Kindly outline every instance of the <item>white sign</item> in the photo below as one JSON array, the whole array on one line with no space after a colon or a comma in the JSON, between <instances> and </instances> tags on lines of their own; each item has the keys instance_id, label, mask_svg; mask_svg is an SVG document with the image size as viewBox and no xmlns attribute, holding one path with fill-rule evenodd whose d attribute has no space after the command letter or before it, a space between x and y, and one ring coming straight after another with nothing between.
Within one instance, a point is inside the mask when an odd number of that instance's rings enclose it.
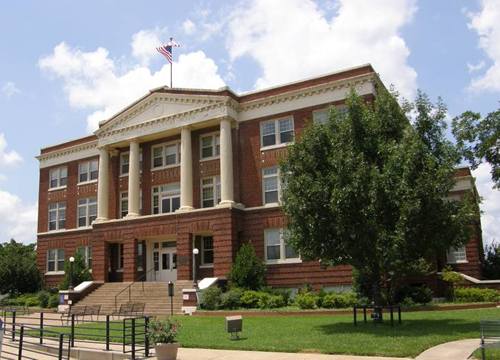
<instances>
[{"instance_id":1,"label":"white sign","mask_svg":"<svg viewBox=\"0 0 500 360\"><path fill-rule=\"evenodd\" d=\"M183 294L183 300L189 300L189 294Z\"/></svg>"}]
</instances>

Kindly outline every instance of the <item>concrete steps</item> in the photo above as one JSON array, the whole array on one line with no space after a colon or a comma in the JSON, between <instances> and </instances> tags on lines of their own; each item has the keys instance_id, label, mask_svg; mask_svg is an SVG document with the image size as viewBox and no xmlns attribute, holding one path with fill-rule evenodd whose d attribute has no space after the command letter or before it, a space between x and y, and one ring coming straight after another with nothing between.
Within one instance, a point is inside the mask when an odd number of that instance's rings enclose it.
<instances>
[{"instance_id":1,"label":"concrete steps","mask_svg":"<svg viewBox=\"0 0 500 360\"><path fill-rule=\"evenodd\" d=\"M82 299L78 303L78 305L101 305L101 314L110 314L115 311L115 296L116 298L116 308L119 309L120 305L129 302L142 302L146 304L145 309L145 314L150 315L166 315L170 314L171 308L170 299L168 296L168 282L122 282L120 283L105 283ZM192 281L184 281L180 280L175 283L174 291L173 304L174 314L182 314L182 290L193 287Z\"/></svg>"}]
</instances>

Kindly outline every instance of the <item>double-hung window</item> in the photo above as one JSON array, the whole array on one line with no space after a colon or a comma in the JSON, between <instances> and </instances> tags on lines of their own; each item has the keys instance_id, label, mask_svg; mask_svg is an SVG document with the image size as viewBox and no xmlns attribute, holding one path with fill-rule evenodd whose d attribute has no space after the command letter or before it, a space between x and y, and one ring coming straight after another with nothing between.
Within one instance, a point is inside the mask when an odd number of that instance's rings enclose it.
<instances>
[{"instance_id":1,"label":"double-hung window","mask_svg":"<svg viewBox=\"0 0 500 360\"><path fill-rule=\"evenodd\" d=\"M277 263L297 262L300 261L300 258L294 249L286 242L287 234L286 230L278 228L271 229L266 229L264 232L265 248L265 252L266 262L270 264Z\"/></svg>"},{"instance_id":2,"label":"double-hung window","mask_svg":"<svg viewBox=\"0 0 500 360\"><path fill-rule=\"evenodd\" d=\"M221 199L220 176L211 176L213 177L208 177L201 179L201 207L204 208L213 207L219 203L220 203Z\"/></svg>"},{"instance_id":3,"label":"double-hung window","mask_svg":"<svg viewBox=\"0 0 500 360\"><path fill-rule=\"evenodd\" d=\"M56 168L50 170L49 175L49 189L52 189L62 187L67 185L67 168L68 167L65 166Z\"/></svg>"},{"instance_id":4,"label":"double-hung window","mask_svg":"<svg viewBox=\"0 0 500 360\"><path fill-rule=\"evenodd\" d=\"M85 161L79 163L79 183L83 183L92 181L97 180L98 176L98 161L96 158L95 160Z\"/></svg>"},{"instance_id":5,"label":"double-hung window","mask_svg":"<svg viewBox=\"0 0 500 360\"><path fill-rule=\"evenodd\" d=\"M174 184L169 184L158 186L153 187L152 194L152 214L168 213L172 213L179 209L180 205L180 183L172 183Z\"/></svg>"},{"instance_id":6,"label":"double-hung window","mask_svg":"<svg viewBox=\"0 0 500 360\"><path fill-rule=\"evenodd\" d=\"M90 198L78 199L78 227L86 227L90 226L97 216L97 199L94 197Z\"/></svg>"},{"instance_id":7,"label":"double-hung window","mask_svg":"<svg viewBox=\"0 0 500 360\"><path fill-rule=\"evenodd\" d=\"M285 118L265 121L261 122L261 146L264 147L290 143L294 141L294 126L293 117L287 117Z\"/></svg>"},{"instance_id":8,"label":"double-hung window","mask_svg":"<svg viewBox=\"0 0 500 360\"><path fill-rule=\"evenodd\" d=\"M281 186L280 181L279 170L278 166L271 167L262 169L262 176L263 196L263 200L264 204L272 204L279 203L281 195Z\"/></svg>"},{"instance_id":9,"label":"double-hung window","mask_svg":"<svg viewBox=\"0 0 500 360\"><path fill-rule=\"evenodd\" d=\"M82 246L77 248L77 253L81 255L87 268L90 269L92 268L92 248L89 246Z\"/></svg>"},{"instance_id":10,"label":"double-hung window","mask_svg":"<svg viewBox=\"0 0 500 360\"><path fill-rule=\"evenodd\" d=\"M450 263L463 263L467 262L466 250L465 246L461 246L461 247L454 248L450 248L447 253L447 262Z\"/></svg>"},{"instance_id":11,"label":"double-hung window","mask_svg":"<svg viewBox=\"0 0 500 360\"><path fill-rule=\"evenodd\" d=\"M180 142L176 141L171 143L157 145L153 146L152 151L152 168L160 168L172 166L177 166L180 162L181 150L181 146Z\"/></svg>"},{"instance_id":12,"label":"double-hung window","mask_svg":"<svg viewBox=\"0 0 500 360\"><path fill-rule=\"evenodd\" d=\"M66 209L66 202L58 202L56 203L50 203L48 207L48 215L49 220L48 223L48 227L49 231L65 229Z\"/></svg>"},{"instance_id":13,"label":"double-hung window","mask_svg":"<svg viewBox=\"0 0 500 360\"><path fill-rule=\"evenodd\" d=\"M120 217L123 218L128 215L128 192L126 191L120 193ZM139 196L140 194L139 201L139 214L142 215L142 191L141 189Z\"/></svg>"},{"instance_id":14,"label":"double-hung window","mask_svg":"<svg viewBox=\"0 0 500 360\"><path fill-rule=\"evenodd\" d=\"M200 159L209 159L218 157L220 154L220 137L219 133L212 134L201 136L200 141Z\"/></svg>"},{"instance_id":15,"label":"double-hung window","mask_svg":"<svg viewBox=\"0 0 500 360\"><path fill-rule=\"evenodd\" d=\"M64 271L64 267L65 257L64 249L48 249L47 256L47 272L57 272Z\"/></svg>"},{"instance_id":16,"label":"double-hung window","mask_svg":"<svg viewBox=\"0 0 500 360\"><path fill-rule=\"evenodd\" d=\"M128 152L124 152L120 154L120 175L128 175L129 171L130 153ZM142 170L142 163L143 159L142 155L142 151L140 151L139 156L139 168L141 172Z\"/></svg>"},{"instance_id":17,"label":"double-hung window","mask_svg":"<svg viewBox=\"0 0 500 360\"><path fill-rule=\"evenodd\" d=\"M201 247L200 251L201 255L201 266L209 266L213 265L214 255L214 250L213 237L211 236L201 236Z\"/></svg>"}]
</instances>

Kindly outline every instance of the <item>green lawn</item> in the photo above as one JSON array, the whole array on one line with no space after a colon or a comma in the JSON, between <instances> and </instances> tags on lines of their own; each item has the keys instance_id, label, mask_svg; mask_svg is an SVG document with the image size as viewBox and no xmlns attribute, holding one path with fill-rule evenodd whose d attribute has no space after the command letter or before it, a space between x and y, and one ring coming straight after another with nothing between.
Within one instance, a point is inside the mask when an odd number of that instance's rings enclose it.
<instances>
[{"instance_id":1,"label":"green lawn","mask_svg":"<svg viewBox=\"0 0 500 360\"><path fill-rule=\"evenodd\" d=\"M244 318L244 331L240 340L230 340L229 335L224 332L224 317L179 317L182 327L179 338L181 345L186 347L295 352L316 352L340 354L395 356L407 356L414 357L426 349L441 343L466 338L479 338L479 319L500 319L500 310L495 308L484 309L403 313L403 324L391 327L388 322L381 325L366 324L360 323L356 328L352 323L352 316L345 315L327 316L302 316L250 317ZM93 330L97 324L84 324L79 326L77 339L91 335L104 336L104 330ZM116 341L121 339L120 333L116 327Z\"/></svg>"},{"instance_id":2,"label":"green lawn","mask_svg":"<svg viewBox=\"0 0 500 360\"><path fill-rule=\"evenodd\" d=\"M486 360L500 360L500 349L496 349L487 348L486 351L485 356L486 354ZM473 355L477 359L482 359L481 354L481 350L476 350Z\"/></svg>"}]
</instances>

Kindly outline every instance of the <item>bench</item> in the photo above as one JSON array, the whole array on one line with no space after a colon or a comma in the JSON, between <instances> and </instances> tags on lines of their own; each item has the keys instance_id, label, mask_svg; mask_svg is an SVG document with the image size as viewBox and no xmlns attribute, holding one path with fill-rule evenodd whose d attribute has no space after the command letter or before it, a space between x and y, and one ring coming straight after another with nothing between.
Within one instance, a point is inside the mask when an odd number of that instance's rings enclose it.
<instances>
[{"instance_id":1,"label":"bench","mask_svg":"<svg viewBox=\"0 0 500 360\"><path fill-rule=\"evenodd\" d=\"M67 311L62 312L61 315L61 324L64 325L64 321L66 321L66 325L68 325L70 321L74 314L74 316L77 323L80 320L84 321L84 318L87 306L83 305L77 305L73 306L70 306Z\"/></svg>"},{"instance_id":2,"label":"bench","mask_svg":"<svg viewBox=\"0 0 500 360\"><path fill-rule=\"evenodd\" d=\"M486 348L491 348L495 347L500 348L500 320L481 320L480 323L481 341L480 343L482 358L484 360L486 359Z\"/></svg>"},{"instance_id":3,"label":"bench","mask_svg":"<svg viewBox=\"0 0 500 360\"><path fill-rule=\"evenodd\" d=\"M121 304L119 310L112 313L111 315L113 318L116 317L133 317L142 316L144 315L145 303L134 303L128 302L130 303Z\"/></svg>"},{"instance_id":4,"label":"bench","mask_svg":"<svg viewBox=\"0 0 500 360\"><path fill-rule=\"evenodd\" d=\"M100 312L101 306L102 305L90 305L86 306L83 316L84 321L85 320L85 316L90 316L91 321L94 321L94 316L96 316L96 320L98 320Z\"/></svg>"}]
</instances>

